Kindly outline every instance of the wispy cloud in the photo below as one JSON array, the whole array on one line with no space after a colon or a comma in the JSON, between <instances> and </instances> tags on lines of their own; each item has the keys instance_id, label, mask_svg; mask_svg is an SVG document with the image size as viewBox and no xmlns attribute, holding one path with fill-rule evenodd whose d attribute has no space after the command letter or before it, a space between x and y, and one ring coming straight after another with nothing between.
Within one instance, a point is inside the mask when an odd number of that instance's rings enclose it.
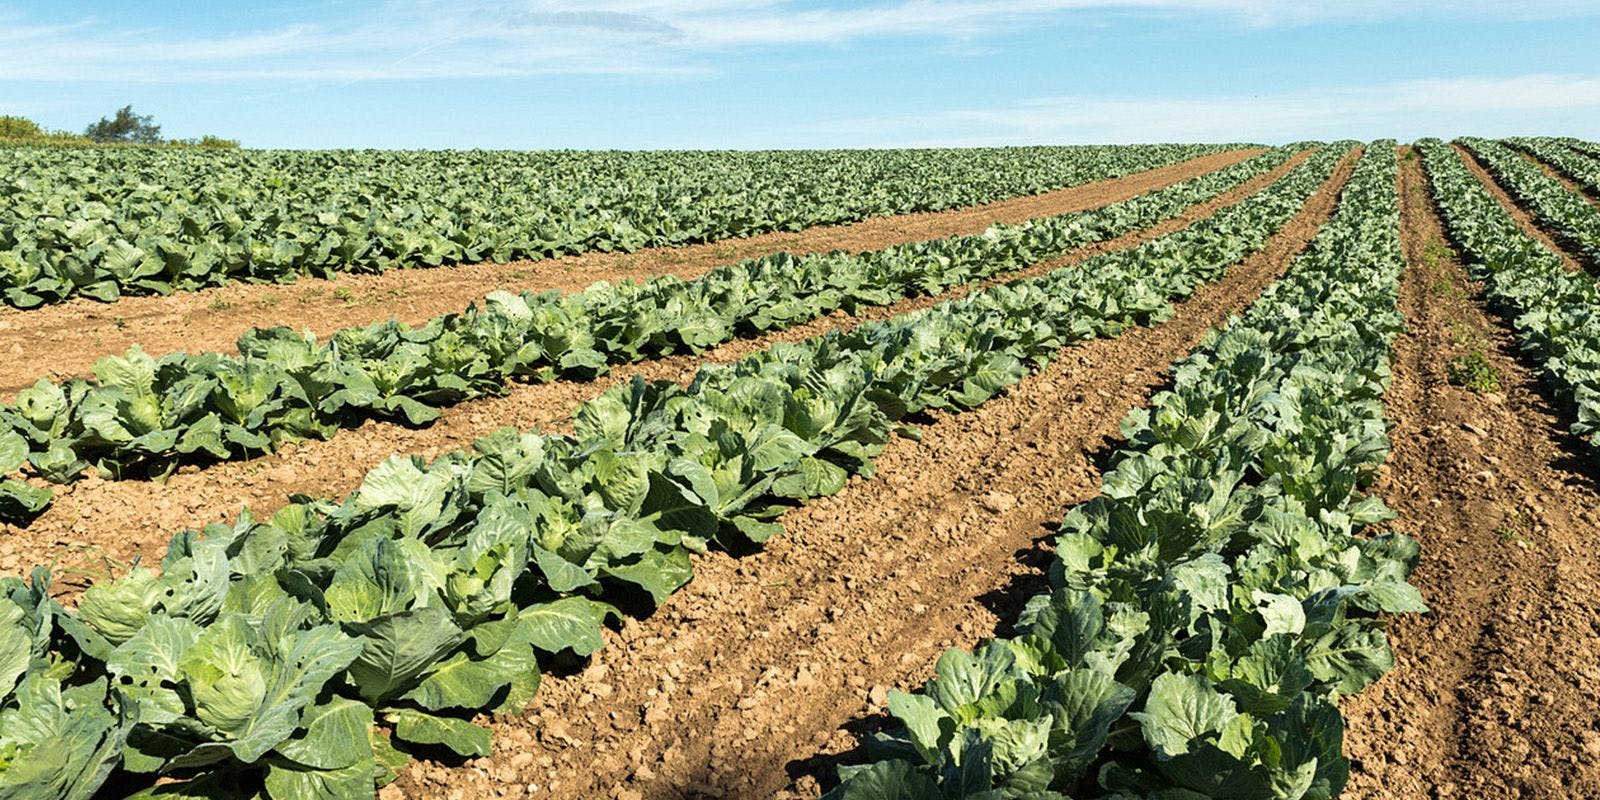
<instances>
[{"instance_id":1,"label":"wispy cloud","mask_svg":"<svg viewBox=\"0 0 1600 800\"><path fill-rule=\"evenodd\" d=\"M1600 110L1600 76L1538 74L1519 76L1409 80L1349 88L1329 88L1264 94L1176 97L1051 96L1004 106L943 111L919 115L839 121L791 133L814 140L885 146L969 146L998 144L1145 141L1282 141L1311 138L1402 138L1469 133L1498 135L1573 128ZM920 136L917 131L939 131L934 137Z\"/></svg>"},{"instance_id":2,"label":"wispy cloud","mask_svg":"<svg viewBox=\"0 0 1600 800\"><path fill-rule=\"evenodd\" d=\"M571 0L386 0L339 19L321 18L268 30L243 30L224 37L175 36L160 30L115 28L91 18L43 24L13 18L0 31L0 80L166 82L274 79L349 81L466 78L567 73L697 74L715 69L717 54L776 46L848 44L910 37L966 45L1042 22L1091 22L1108 12L1231 19L1258 26L1298 25L1330 20L1371 20L1410 15L1549 17L1600 14L1593 4L1571 0L1531 0L1512 7L1489 0L1291 2L1269 0L912 0L831 6L788 0L605 0L580 4Z\"/></svg>"},{"instance_id":3,"label":"wispy cloud","mask_svg":"<svg viewBox=\"0 0 1600 800\"><path fill-rule=\"evenodd\" d=\"M70 25L10 25L0 36L0 80L171 82L277 79L347 81L496 77L562 73L680 73L701 71L697 66L668 62L666 45L683 35L669 21L622 11L562 9L527 3L482 3L472 6L438 0L392 0L372 12L352 19L324 20L218 37L172 37L159 30L110 28L90 19Z\"/></svg>"},{"instance_id":4,"label":"wispy cloud","mask_svg":"<svg viewBox=\"0 0 1600 800\"><path fill-rule=\"evenodd\" d=\"M1233 19L1257 26L1302 25L1328 21L1375 20L1421 15L1458 17L1543 18L1600 13L1592 4L1568 0L1534 0L1512 7L1490 0L1466 0L1459 2L1416 0L1404 3L1381 0L1344 0L1340 2L1292 2L1288 0L904 0L900 2L835 8L798 9L794 3L770 4L765 9L734 14L687 14L678 22L691 40L708 46L726 46L805 43L845 43L864 39L930 36L949 38L979 37L1047 21L1072 21L1099 12L1141 12L1172 18L1203 16Z\"/></svg>"}]
</instances>

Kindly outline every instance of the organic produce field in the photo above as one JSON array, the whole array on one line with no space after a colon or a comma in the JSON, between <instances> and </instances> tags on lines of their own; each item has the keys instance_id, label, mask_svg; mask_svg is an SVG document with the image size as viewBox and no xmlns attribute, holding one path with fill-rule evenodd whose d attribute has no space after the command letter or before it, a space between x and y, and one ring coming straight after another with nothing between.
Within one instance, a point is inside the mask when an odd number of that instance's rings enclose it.
<instances>
[{"instance_id":1,"label":"organic produce field","mask_svg":"<svg viewBox=\"0 0 1600 800\"><path fill-rule=\"evenodd\" d=\"M736 798L1114 800L1597 797L1600 785L1600 144L1560 137L1439 140L838 151L584 152L0 148L0 692L0 798Z\"/></svg>"}]
</instances>

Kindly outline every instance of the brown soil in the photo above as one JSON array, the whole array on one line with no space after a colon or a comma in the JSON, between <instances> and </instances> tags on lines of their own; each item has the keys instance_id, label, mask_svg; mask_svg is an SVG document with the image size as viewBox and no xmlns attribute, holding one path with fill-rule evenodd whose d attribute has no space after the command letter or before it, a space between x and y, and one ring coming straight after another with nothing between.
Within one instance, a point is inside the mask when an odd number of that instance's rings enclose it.
<instances>
[{"instance_id":1,"label":"brown soil","mask_svg":"<svg viewBox=\"0 0 1600 800\"><path fill-rule=\"evenodd\" d=\"M0 397L8 398L43 376L57 380L87 373L95 360L137 344L153 356L179 350L232 352L236 338L251 327L282 325L326 335L341 327L393 318L414 324L443 313L458 311L495 289L575 291L601 280L615 281L669 272L690 279L722 264L781 251L872 250L900 243L980 232L995 222L1015 222L1102 206L1236 163L1262 150L1248 149L1207 156L1111 180L946 212L912 214L675 248L657 248L630 253L594 253L535 261L390 271L379 275L344 275L330 280L309 278L282 285L237 284L168 296L126 297L110 305L84 299L33 310L0 309L0 350L10 365L0 378Z\"/></svg>"},{"instance_id":2,"label":"brown soil","mask_svg":"<svg viewBox=\"0 0 1600 800\"><path fill-rule=\"evenodd\" d=\"M1374 489L1401 515L1395 527L1418 538L1422 557L1412 580L1423 592L1432 612L1395 619L1390 631L1397 667L1368 690L1342 703L1347 719L1346 752L1353 764L1347 796L1354 798L1586 798L1600 796L1600 556L1595 551L1597 494L1592 472L1532 371L1516 355L1515 343L1503 323L1483 312L1480 287L1469 282L1446 240L1416 161L1402 165L1403 220L1408 267L1401 293L1409 330L1395 341L1394 384L1385 397L1394 450ZM1448 384L1448 361L1478 348L1501 375L1503 393L1479 394Z\"/></svg>"},{"instance_id":3,"label":"brown soil","mask_svg":"<svg viewBox=\"0 0 1600 800\"><path fill-rule=\"evenodd\" d=\"M72 485L55 487L58 496L51 508L24 529L0 525L0 574L20 574L32 565L56 562L88 572L64 579L61 589L82 585L108 559L125 563L140 555L148 562L159 558L172 534L208 522L230 522L247 506L262 514L271 514L296 493L338 497L356 488L367 471L392 454L418 455L428 459L469 446L474 439L507 425L525 429L562 430L575 407L616 383L640 374L651 380L689 380L702 363L727 363L779 341L796 341L871 319L882 319L966 294L974 287L969 284L936 297L915 298L879 308L865 309L854 317L838 314L759 338L734 341L697 356L681 356L619 368L609 378L594 382L561 381L536 385L514 384L506 396L472 401L444 409L440 420L423 430L389 422L369 421L325 441L290 444L271 455L250 461L183 468L164 483L137 480L113 481L91 478ZM1075 263L1099 253L1126 248L1179 229L1241 200L1280 177L1309 156L1311 150L1213 200L1189 208L1179 217L982 284L1042 273Z\"/></svg>"},{"instance_id":4,"label":"brown soil","mask_svg":"<svg viewBox=\"0 0 1600 800\"><path fill-rule=\"evenodd\" d=\"M879 460L877 478L852 481L845 491L785 515L787 533L745 558L715 552L696 560L696 579L648 619L627 621L580 674L548 677L530 715L496 721L496 752L457 770L419 763L384 795L399 797L494 797L522 789L542 797L768 797L787 788L814 796L833 770L816 755L850 748L863 716L882 709L887 688L909 688L926 679L940 650L992 636L1042 584L1049 528L1067 505L1090 498L1099 485L1094 455L1115 441L1119 417L1162 384L1171 361L1194 346L1206 330L1249 301L1297 254L1329 214L1354 161L1347 158L1323 191L1260 253L1184 303L1170 322L1073 347L1063 358L973 413L937 416L918 443L897 439Z\"/></svg>"},{"instance_id":5,"label":"brown soil","mask_svg":"<svg viewBox=\"0 0 1600 800\"><path fill-rule=\"evenodd\" d=\"M1490 171L1467 150L1458 145L1454 145L1471 172L1482 181L1498 202L1507 209L1527 234L1535 237L1551 250L1561 255L1567 267L1575 272L1584 270L1581 262L1565 251L1558 242L1554 233L1543 228L1535 217L1517 204L1516 200L1499 184Z\"/></svg>"}]
</instances>

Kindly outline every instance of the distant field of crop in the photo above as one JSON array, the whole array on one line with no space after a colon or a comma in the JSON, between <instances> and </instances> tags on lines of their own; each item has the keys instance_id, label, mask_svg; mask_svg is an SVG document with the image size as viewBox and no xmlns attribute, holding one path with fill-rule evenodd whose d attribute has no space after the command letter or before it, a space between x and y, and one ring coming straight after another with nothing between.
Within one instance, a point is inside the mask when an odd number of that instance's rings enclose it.
<instances>
[{"instance_id":1,"label":"distant field of crop","mask_svg":"<svg viewBox=\"0 0 1600 800\"><path fill-rule=\"evenodd\" d=\"M167 293L241 280L275 283L312 275L538 258L561 254L681 244L913 212L941 210L1085 183L1229 148L1209 144L1106 147L1041 147L982 150L896 150L727 152L402 152L0 148L0 288L7 304L27 308L80 295L110 302L122 294Z\"/></svg>"}]
</instances>

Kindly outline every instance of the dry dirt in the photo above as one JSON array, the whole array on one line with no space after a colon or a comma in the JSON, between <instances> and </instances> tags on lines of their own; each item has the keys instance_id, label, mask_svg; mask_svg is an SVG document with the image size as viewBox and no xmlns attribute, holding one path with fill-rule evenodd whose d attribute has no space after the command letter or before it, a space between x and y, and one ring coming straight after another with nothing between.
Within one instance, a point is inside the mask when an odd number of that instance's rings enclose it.
<instances>
[{"instance_id":1,"label":"dry dirt","mask_svg":"<svg viewBox=\"0 0 1600 800\"><path fill-rule=\"evenodd\" d=\"M578 290L600 280L638 279L666 272L690 279L722 264L783 251L872 250L899 243L981 232L995 222L1017 222L1105 205L1236 163L1262 150L1250 149L1211 155L1119 178L952 211L911 214L674 248L655 248L630 253L594 253L543 260L419 269L399 269L376 275L343 275L333 279L305 278L290 284L238 284L165 296L128 297L108 305L85 299L33 310L0 309L0 351L10 364L0 379L0 397L8 399L43 376L57 380L87 373L95 360L137 344L153 356L180 350L233 352L236 338L251 327L281 325L325 335L341 327L395 318L414 324L443 313L456 312L494 290Z\"/></svg>"},{"instance_id":2,"label":"dry dirt","mask_svg":"<svg viewBox=\"0 0 1600 800\"><path fill-rule=\"evenodd\" d=\"M230 522L246 507L268 516L297 493L338 497L356 488L367 471L394 453L418 455L428 459L468 446L477 438L504 426L549 430L561 430L575 407L611 386L639 374L651 379L688 381L701 363L726 363L779 341L795 341L870 319L882 319L965 294L974 287L965 285L935 297L916 298L846 316L840 313L762 337L737 340L697 356L675 357L619 368L610 377L594 382L560 381L544 384L513 384L505 396L480 399L445 408L439 420L425 429L373 420L337 434L330 440L289 444L273 454L250 461L184 467L164 482L91 478L57 488L53 506L24 528L0 525L0 574L21 574L35 564L59 563L82 572L64 576L60 589L68 590L105 571L106 559L125 564L138 555L150 562L159 558L173 533L211 522ZM1312 153L1307 152L1211 201L1195 205L1176 218L991 281L1009 280L1066 266L1102 252L1127 248L1176 230L1239 201L1282 176Z\"/></svg>"},{"instance_id":3,"label":"dry dirt","mask_svg":"<svg viewBox=\"0 0 1600 800\"><path fill-rule=\"evenodd\" d=\"M627 620L581 673L548 677L529 715L495 722L496 752L454 770L435 764L416 764L385 797L514 797L519 789L544 798L768 797L782 791L814 796L833 773L827 754L848 750L892 688L908 688L925 680L939 651L992 636L1042 584L1050 527L1068 505L1090 498L1099 484L1095 456L1114 443L1119 418L1164 383L1170 363L1197 343L1205 330L1248 302L1299 252L1329 214L1355 160L1349 157L1322 190L1268 247L1180 306L1176 317L1163 325L1073 347L1059 361L972 413L938 416L923 428L923 442L894 441L878 461L878 476L784 516L787 531L758 553L740 557L718 552L696 559L696 579L648 618Z\"/></svg>"},{"instance_id":4,"label":"dry dirt","mask_svg":"<svg viewBox=\"0 0 1600 800\"><path fill-rule=\"evenodd\" d=\"M1397 667L1373 686L1342 704L1347 718L1346 751L1353 765L1347 796L1354 798L1587 798L1600 796L1600 563L1595 550L1597 499L1594 473L1531 369L1516 356L1516 347L1503 322L1484 313L1480 287L1469 282L1446 240L1416 161L1403 162L1402 195L1408 270L1401 290L1410 330L1397 339L1393 385L1386 398L1394 451L1374 489L1401 514L1396 527L1420 540L1421 560L1413 578L1432 611L1395 620L1390 631ZM1448 384L1448 361L1478 348L1501 375L1502 392L1480 394Z\"/></svg>"}]
</instances>

